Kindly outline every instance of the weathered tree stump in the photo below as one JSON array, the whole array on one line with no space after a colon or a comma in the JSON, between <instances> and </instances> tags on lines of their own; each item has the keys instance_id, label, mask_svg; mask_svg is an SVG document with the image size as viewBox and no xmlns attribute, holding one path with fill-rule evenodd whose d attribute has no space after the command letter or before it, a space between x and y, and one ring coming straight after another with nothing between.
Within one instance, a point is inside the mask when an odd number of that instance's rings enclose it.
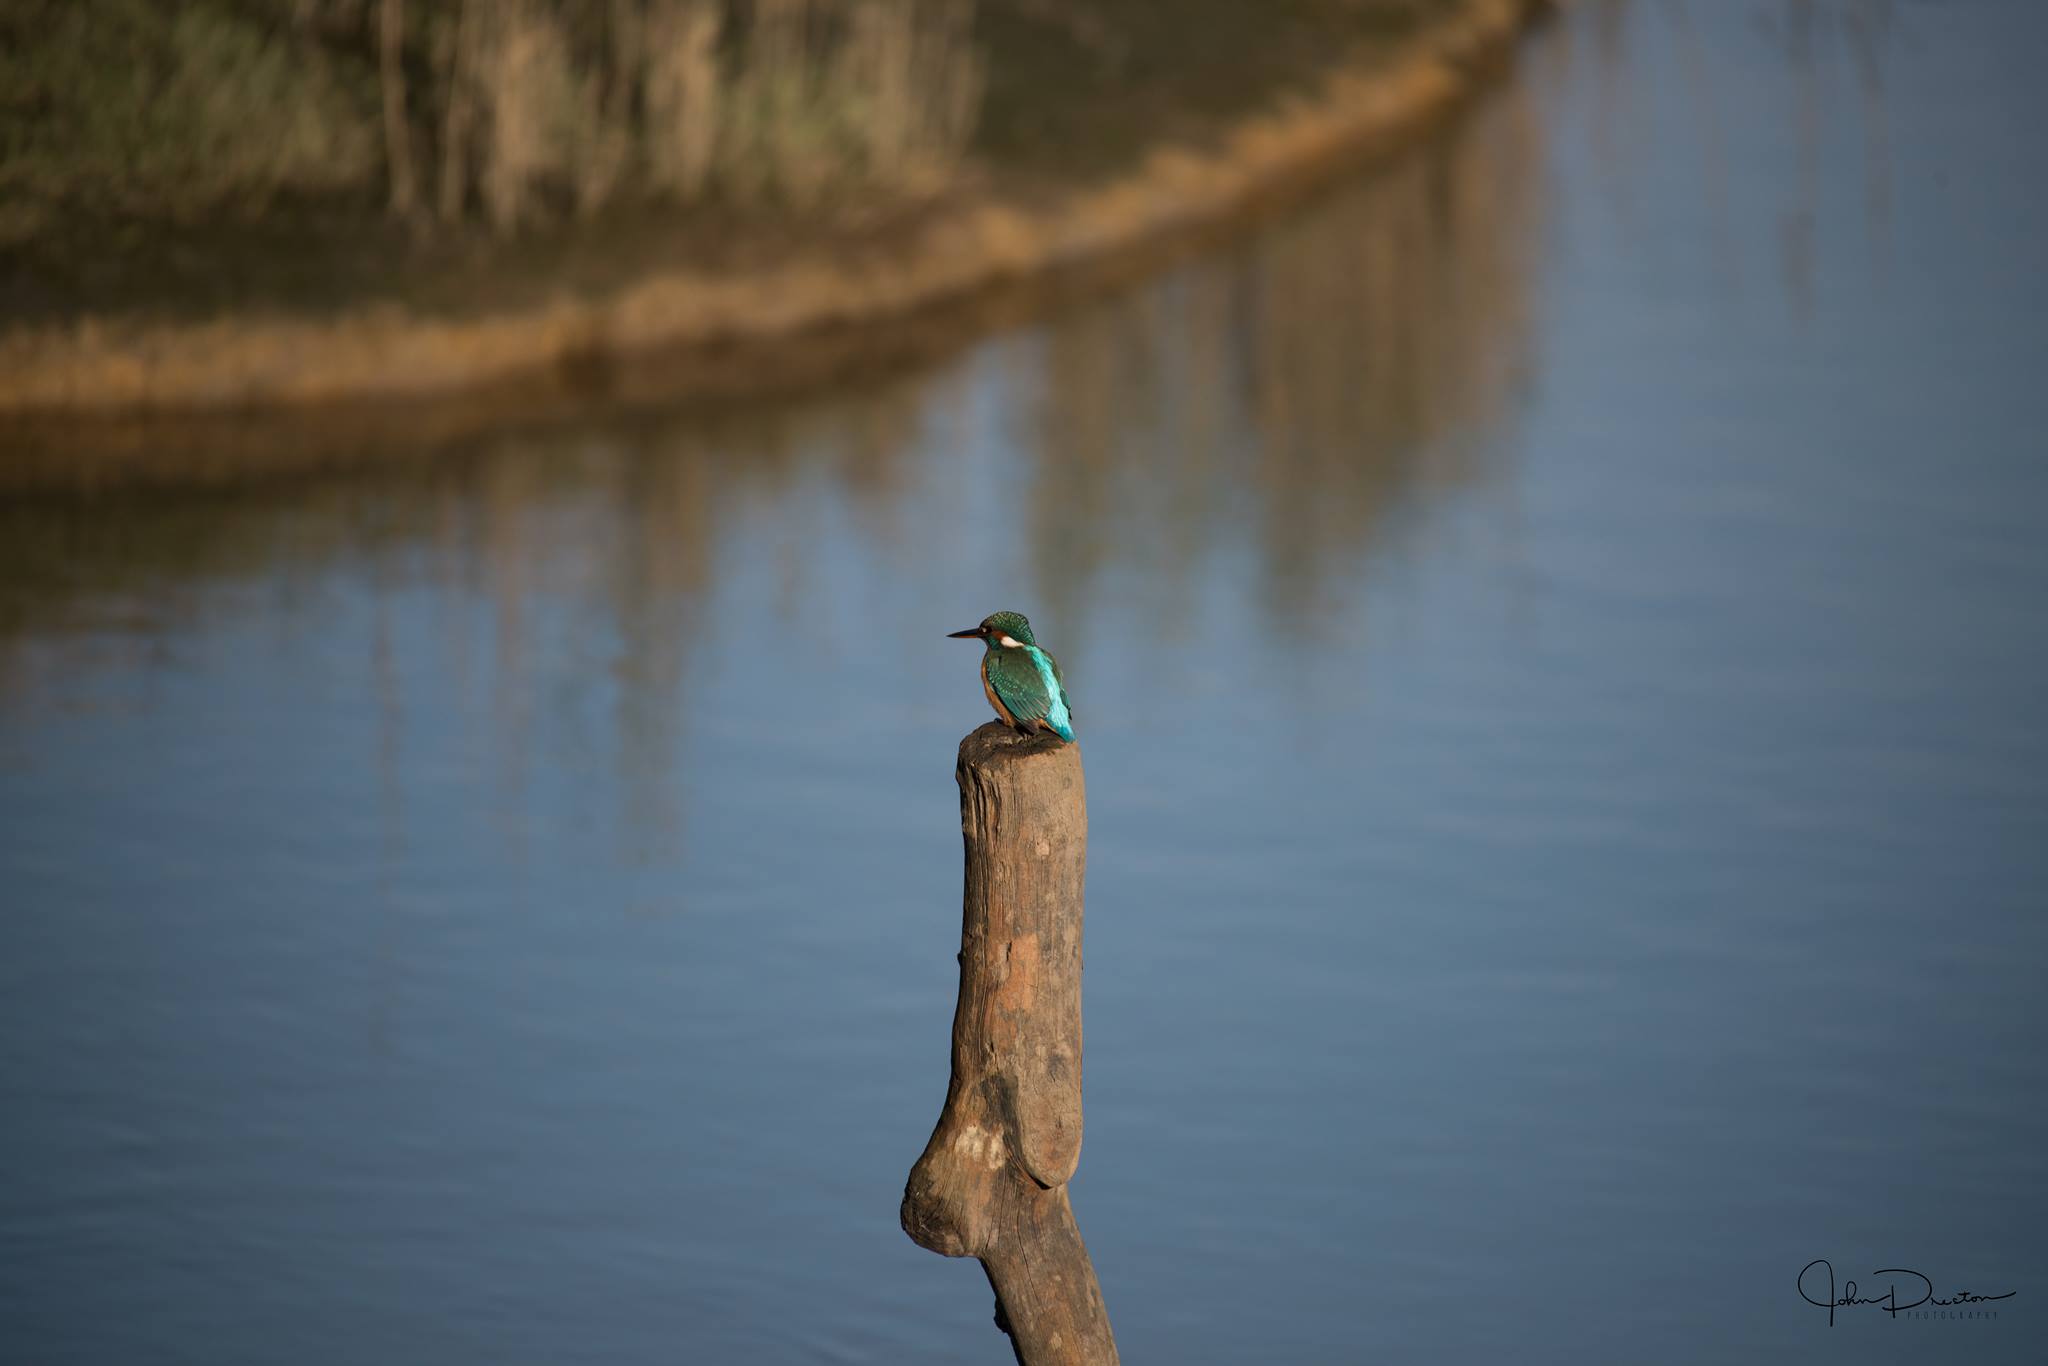
<instances>
[{"instance_id":1,"label":"weathered tree stump","mask_svg":"<svg viewBox=\"0 0 2048 1366\"><path fill-rule=\"evenodd\" d=\"M994 721L963 739L956 767L966 859L960 986L952 1039L952 1072L944 1109L924 1152L910 1173L901 1212L903 1229L920 1245L945 1256L979 1258L997 1297L997 1318L1023 1366L1099 1366L1119 1360L1100 1290L1064 1186L1077 1168L1082 1135L1081 972L1087 815L1079 748L1042 736L1031 740Z\"/></svg>"}]
</instances>

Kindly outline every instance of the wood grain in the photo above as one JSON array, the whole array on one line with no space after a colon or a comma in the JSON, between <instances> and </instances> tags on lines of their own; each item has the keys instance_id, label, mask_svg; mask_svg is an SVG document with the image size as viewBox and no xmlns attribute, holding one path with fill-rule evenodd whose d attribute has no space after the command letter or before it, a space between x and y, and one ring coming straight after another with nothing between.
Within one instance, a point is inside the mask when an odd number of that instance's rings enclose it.
<instances>
[{"instance_id":1,"label":"wood grain","mask_svg":"<svg viewBox=\"0 0 2048 1366\"><path fill-rule=\"evenodd\" d=\"M966 861L959 995L953 1029L951 1078L942 1115L907 1184L901 1213L903 1228L918 1244L943 1255L979 1258L998 1297L998 1319L1023 1366L1099 1366L1119 1360L1106 1310L1065 1189L1079 1161L1082 1133L1082 939L1087 820L1080 748L1045 735L1029 739L993 721L963 739L956 767Z\"/></svg>"}]
</instances>

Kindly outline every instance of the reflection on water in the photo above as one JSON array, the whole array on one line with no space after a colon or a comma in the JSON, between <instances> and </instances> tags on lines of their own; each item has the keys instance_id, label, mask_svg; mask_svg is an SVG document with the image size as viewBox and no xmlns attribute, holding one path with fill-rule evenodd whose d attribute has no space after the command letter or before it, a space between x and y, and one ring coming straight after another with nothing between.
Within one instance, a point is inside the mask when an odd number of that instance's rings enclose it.
<instances>
[{"instance_id":1,"label":"reflection on water","mask_svg":"<svg viewBox=\"0 0 2048 1366\"><path fill-rule=\"evenodd\" d=\"M874 548L903 540L907 519L932 516L930 486L961 457L952 442L982 373L971 361L768 411L654 413L485 439L430 463L387 461L338 477L310 475L218 493L22 499L0 507L0 682L27 708L64 697L104 653L123 670L214 613L271 612L335 569L360 576L377 601L423 587L458 604L480 596L492 616L490 662L448 658L444 666L490 690L470 704L494 718L504 781L518 788L535 724L535 649L616 686L614 727L626 811L644 837L674 823L674 774L688 717L680 692L721 556L772 553L785 586L775 610L790 625L812 610L825 576L803 517L818 498L844 503ZM1308 630L1406 488L1473 478L1485 435L1510 403L1527 337L1527 257L1537 232L1533 111L1513 88L1409 158L1222 252L1001 345L1000 381L1023 417L1005 488L979 514L1005 529L1023 525L1027 578L1015 586L1075 638L1086 634L1095 593L1135 593L1153 630L1191 619L1204 555L1241 522L1254 527L1268 621L1277 630ZM573 604L568 638L532 639L534 600ZM733 547L745 508L781 525L769 546ZM276 598L219 591L260 576L274 582ZM388 661L377 669L379 693L392 689Z\"/></svg>"},{"instance_id":2,"label":"reflection on water","mask_svg":"<svg viewBox=\"0 0 2048 1366\"><path fill-rule=\"evenodd\" d=\"M1938 3L1885 0L1761 0L1732 7L1699 0L1592 0L1582 19L1548 56L1543 79L1554 97L1575 82L1595 92L1582 106L1589 146L1602 166L1608 207L1626 222L1646 178L1675 170L1697 180L1712 264L1730 290L1743 289L1746 238L1765 235L1779 299L1802 319L1813 310L1816 260L1822 238L1856 229L1871 240L1873 269L1883 270L1894 193L1893 138L1887 72L1943 22ZM1782 134L1749 154L1770 162L1770 175L1743 175L1731 162L1731 126L1757 110L1766 110ZM1829 203L1830 222L1820 220L1836 179L1856 186L1853 200ZM1668 86L1661 92L1640 88L1652 74Z\"/></svg>"},{"instance_id":3,"label":"reflection on water","mask_svg":"<svg viewBox=\"0 0 2048 1366\"><path fill-rule=\"evenodd\" d=\"M394 457L168 492L0 500L0 1168L0 1361L953 1361L999 1352L980 1276L904 1241L894 1209L944 1083L959 888L951 745L984 714L970 654L939 634L1001 606L1029 610L1073 685L1090 781L1089 1140L1075 1199L1129 1360L1924 1360L1934 1331L1974 1361L2031 1360L2027 1279L2047 1251L2040 889L2048 878L2043 390L2037 53L2048 12L2028 5L1597 3L1570 7L1505 86L1418 152L1111 297L798 402L683 412L630 393L490 434L429 414ZM1845 1266L1921 1265L1946 1288L2021 1289L2000 1323L1816 1322L1791 1286L1814 1256ZM251 466L183 435L195 474Z\"/></svg>"},{"instance_id":4,"label":"reflection on water","mask_svg":"<svg viewBox=\"0 0 2048 1366\"><path fill-rule=\"evenodd\" d=\"M1510 401L1526 343L1529 251L1539 226L1531 109L1514 91L1396 167L1126 300L1084 311L1046 328L1036 381L1031 515L1038 597L1066 621L1082 620L1106 576L1122 571L1121 589L1150 595L1146 615L1157 622L1186 621L1194 612L1189 575L1218 533L1241 519L1254 526L1269 622L1297 631L1316 616L1409 484L1452 484L1469 476L1483 438Z\"/></svg>"}]
</instances>

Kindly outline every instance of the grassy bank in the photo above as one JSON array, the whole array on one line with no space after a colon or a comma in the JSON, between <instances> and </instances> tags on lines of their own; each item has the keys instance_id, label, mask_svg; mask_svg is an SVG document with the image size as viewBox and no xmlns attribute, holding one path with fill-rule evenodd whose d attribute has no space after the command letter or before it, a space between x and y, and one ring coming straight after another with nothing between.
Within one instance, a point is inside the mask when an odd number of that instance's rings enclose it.
<instances>
[{"instance_id":1,"label":"grassy bank","mask_svg":"<svg viewBox=\"0 0 2048 1366\"><path fill-rule=\"evenodd\" d=\"M981 97L972 0L253 0L19 0L0 25L0 183L9 205L0 238L29 245L77 216L159 225L261 218L291 204L342 220L381 208L416 228L484 223L501 235L638 201L690 205L721 200L805 208L848 186L902 194L943 182L961 158Z\"/></svg>"},{"instance_id":2,"label":"grassy bank","mask_svg":"<svg viewBox=\"0 0 2048 1366\"><path fill-rule=\"evenodd\" d=\"M0 339L0 409L21 412L334 400L418 394L527 375L543 386L580 384L614 357L658 346L751 345L932 307L1006 280L1079 266L1189 228L1396 132L1456 98L1473 64L1503 47L1538 0L1192 0L882 0L830 5L799 0L183 0L112 0L100 7L28 3L0 23L0 283L10 325Z\"/></svg>"}]
</instances>

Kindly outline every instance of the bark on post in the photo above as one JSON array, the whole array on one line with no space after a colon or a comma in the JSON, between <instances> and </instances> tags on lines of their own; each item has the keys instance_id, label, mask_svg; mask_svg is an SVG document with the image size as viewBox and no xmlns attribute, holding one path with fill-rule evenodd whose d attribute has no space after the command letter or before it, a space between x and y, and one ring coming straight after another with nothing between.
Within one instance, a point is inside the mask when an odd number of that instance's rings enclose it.
<instances>
[{"instance_id":1,"label":"bark on post","mask_svg":"<svg viewBox=\"0 0 2048 1366\"><path fill-rule=\"evenodd\" d=\"M966 864L960 986L952 1039L952 1072L944 1110L922 1156L910 1173L901 1213L903 1229L920 1245L944 1255L978 1257L997 1296L997 1318L1023 1366L1099 1366L1119 1360L1099 1286L1072 1213L1065 1184L1077 1168L1082 1134L1081 969L1087 813L1079 748L1044 737L1028 739L993 721L962 740L957 764Z\"/></svg>"}]
</instances>

